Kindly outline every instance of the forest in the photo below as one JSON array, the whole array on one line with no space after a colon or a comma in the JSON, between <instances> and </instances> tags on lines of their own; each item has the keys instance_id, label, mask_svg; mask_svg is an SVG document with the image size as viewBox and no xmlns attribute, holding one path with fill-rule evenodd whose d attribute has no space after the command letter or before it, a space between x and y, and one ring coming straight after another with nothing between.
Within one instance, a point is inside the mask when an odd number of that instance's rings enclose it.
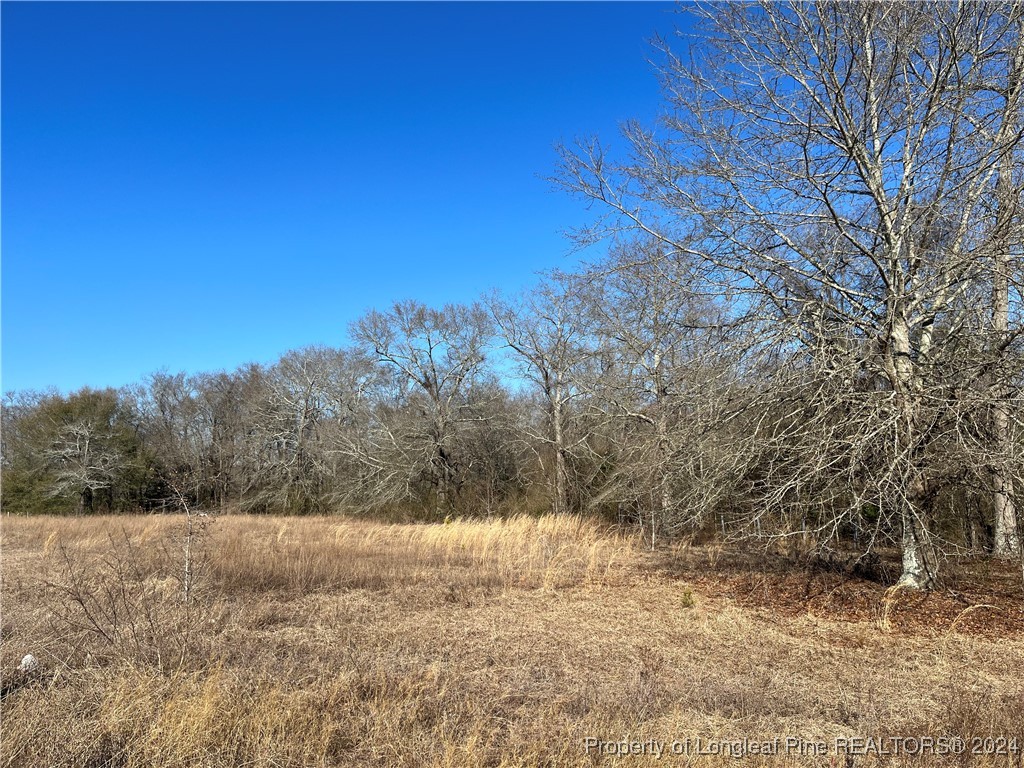
<instances>
[{"instance_id":1,"label":"forest","mask_svg":"<svg viewBox=\"0 0 1024 768\"><path fill-rule=\"evenodd\" d=\"M1022 9L1016 4L821 4L716 5L704 12L702 43L685 51L678 39L657 45L664 100L657 125L627 122L615 143L586 138L560 147L551 183L589 206L592 226L573 233L576 244L605 255L544 276L521 296L491 291L472 303L429 307L411 298L368 312L348 328L347 346L295 348L275 362L206 373L157 372L124 389L6 393L2 429L2 503L5 514L103 514L195 509L263 514L347 514L408 521L555 513L593 516L640 530L647 544L688 537L758 549L779 541L865 567L881 556L898 556L900 586L933 587L947 558L967 553L1020 559L1019 491L1024 487L1024 340L1022 329L1024 147Z\"/></svg>"}]
</instances>

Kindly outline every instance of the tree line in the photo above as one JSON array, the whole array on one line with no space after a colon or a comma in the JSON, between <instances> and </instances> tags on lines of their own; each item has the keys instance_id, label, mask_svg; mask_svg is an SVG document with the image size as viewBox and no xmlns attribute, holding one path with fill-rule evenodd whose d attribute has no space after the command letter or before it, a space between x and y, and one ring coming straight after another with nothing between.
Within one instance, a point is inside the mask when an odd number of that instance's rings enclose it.
<instances>
[{"instance_id":1,"label":"tree line","mask_svg":"<svg viewBox=\"0 0 1024 768\"><path fill-rule=\"evenodd\" d=\"M668 532L673 527L667 509L682 502L674 496L671 461L685 449L680 431L687 402L697 404L709 376L729 377L729 365L713 338L725 332L713 315L714 305L660 279L646 266L616 269L610 261L575 274L552 274L526 295L510 298L494 293L474 303L433 308L415 301L398 302L386 311L371 311L350 326L351 347L309 347L288 352L272 365L247 364L234 371L194 375L160 372L123 389L7 393L3 410L4 508L11 513L111 513L158 509L179 491L206 508L298 514L338 511L432 517L524 511L585 512L601 507L636 516ZM644 503L649 497L661 506L652 518ZM633 257L624 248L614 257L623 263Z\"/></svg>"},{"instance_id":2,"label":"tree line","mask_svg":"<svg viewBox=\"0 0 1024 768\"><path fill-rule=\"evenodd\" d=\"M633 521L649 536L799 537L823 549L849 547L866 554L891 546L902 554L901 585L929 587L944 556L965 549L1020 556L1017 495L1024 482L1022 437L1022 124L1020 118L1024 47L1020 3L764 3L688 8L698 23L678 39L657 42L665 100L656 125L626 123L619 151L590 138L562 148L555 183L592 205L593 225L574 234L581 244L607 243L606 256L569 273L552 273L521 297L489 295L472 304L431 308L411 300L366 315L350 326L351 347L293 350L272 365L206 375L160 374L125 390L8 395L3 412L3 503L8 512L125 510L160 506L173 485L201 504L254 512L383 512L434 517L524 510L605 514Z\"/></svg>"}]
</instances>

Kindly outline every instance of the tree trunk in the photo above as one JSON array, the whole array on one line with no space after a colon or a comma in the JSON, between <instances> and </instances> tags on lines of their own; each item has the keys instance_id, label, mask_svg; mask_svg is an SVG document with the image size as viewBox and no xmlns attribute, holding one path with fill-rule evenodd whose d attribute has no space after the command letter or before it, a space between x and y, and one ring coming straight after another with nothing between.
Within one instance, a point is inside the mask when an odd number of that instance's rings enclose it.
<instances>
[{"instance_id":1,"label":"tree trunk","mask_svg":"<svg viewBox=\"0 0 1024 768\"><path fill-rule=\"evenodd\" d=\"M442 414L440 413L436 416L434 425L435 459L436 505L436 512L439 517L450 512L452 508L452 501L453 469L451 456L445 446L449 424ZM440 412L442 407L439 402L436 406Z\"/></svg>"},{"instance_id":2,"label":"tree trunk","mask_svg":"<svg viewBox=\"0 0 1024 768\"><path fill-rule=\"evenodd\" d=\"M992 390L995 401L992 408L993 450L997 458L991 469L994 518L994 539L993 554L999 557L1014 557L1020 554L1020 544L1011 478L1001 463L1001 459L1010 453L1009 411L998 365ZM1001 248L995 259L994 272L992 322L994 342L999 354L1003 354L1001 348L1007 334L1009 309L1008 292L1010 255L1007 248ZM1000 216L1010 216L1005 211L1007 194L999 194ZM1009 169L1001 169L999 187L1005 187L1004 179L1008 177ZM1007 220L1007 230L1011 226Z\"/></svg>"},{"instance_id":3,"label":"tree trunk","mask_svg":"<svg viewBox=\"0 0 1024 768\"><path fill-rule=\"evenodd\" d=\"M664 522L667 518L672 505L672 501L669 480L669 447L667 415L665 411L664 397L659 397L659 413L657 421L657 431L659 466L657 479L658 485L658 502L656 506L656 514L652 514L652 550L655 546L656 524L658 518Z\"/></svg>"},{"instance_id":4,"label":"tree trunk","mask_svg":"<svg viewBox=\"0 0 1024 768\"><path fill-rule=\"evenodd\" d=\"M997 203L996 242L997 251L994 256L992 302L992 318L993 342L999 356L1004 354L1002 347L1007 337L1009 313L1009 279L1011 252L1015 240L1016 198L1012 177L1015 153L1007 151L1000 157L996 190ZM1020 554L1020 547L1012 482L1004 467L997 460L991 472L994 518L994 541L993 554L999 557L1013 557ZM994 451L1000 459L1010 453L1009 413L999 367L997 365L993 392L995 399L992 415ZM1006 97L1012 101L1008 106L1006 133L1012 133L1016 127L1016 101L1020 84L1019 80L1024 64L1024 46L1019 39L1011 69Z\"/></svg>"},{"instance_id":5,"label":"tree trunk","mask_svg":"<svg viewBox=\"0 0 1024 768\"><path fill-rule=\"evenodd\" d=\"M1012 481L1000 468L993 472L993 503L995 519L995 531L993 553L999 557L1017 557L1020 553L1020 541L1017 529L1017 520L1016 511L1012 496Z\"/></svg>"},{"instance_id":6,"label":"tree trunk","mask_svg":"<svg viewBox=\"0 0 1024 768\"><path fill-rule=\"evenodd\" d=\"M896 443L899 452L893 459L904 466L903 479L903 491L898 500L901 526L902 570L897 586L919 589L927 589L934 585L935 565L930 549L922 509L926 486L917 459L919 439L918 428L918 383L912 358L909 327L901 310L896 308L890 338L890 358L889 371L897 398L899 432Z\"/></svg>"},{"instance_id":7,"label":"tree trunk","mask_svg":"<svg viewBox=\"0 0 1024 768\"><path fill-rule=\"evenodd\" d=\"M993 554L998 557L1017 557L1020 553L1020 542L1017 527L1017 518L1013 495L1012 479L999 461L1010 453L1009 413L1001 381L997 380L993 387L995 402L992 409L993 449L998 458L991 471L994 519L994 535ZM1004 251L996 256L993 295L993 328L996 345L1001 345L1006 336L1008 328L1008 288L1009 254ZM1002 375L997 369L997 379ZM1004 205L1001 199L1000 208Z\"/></svg>"},{"instance_id":8,"label":"tree trunk","mask_svg":"<svg viewBox=\"0 0 1024 768\"><path fill-rule=\"evenodd\" d=\"M902 535L902 572L897 586L915 589L928 589L934 585L934 573L933 566L929 564L930 552L924 529L920 526L912 507L909 503L901 514L903 530Z\"/></svg>"},{"instance_id":9,"label":"tree trunk","mask_svg":"<svg viewBox=\"0 0 1024 768\"><path fill-rule=\"evenodd\" d=\"M569 507L567 496L567 472L564 439L563 407L560 387L556 387L551 398L552 424L552 437L554 452L554 514L566 513Z\"/></svg>"}]
</instances>

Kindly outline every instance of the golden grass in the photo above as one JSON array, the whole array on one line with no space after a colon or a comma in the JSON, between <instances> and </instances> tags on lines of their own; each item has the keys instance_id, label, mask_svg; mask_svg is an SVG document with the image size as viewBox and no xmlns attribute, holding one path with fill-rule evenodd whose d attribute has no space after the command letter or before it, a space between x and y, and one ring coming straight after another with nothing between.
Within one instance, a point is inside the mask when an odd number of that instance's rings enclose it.
<instances>
[{"instance_id":1,"label":"golden grass","mask_svg":"<svg viewBox=\"0 0 1024 768\"><path fill-rule=\"evenodd\" d=\"M738 765L726 757L612 756L586 752L583 740L768 739L779 736L829 741L846 736L1016 737L1024 749L1024 642L1018 632L991 639L953 631L937 636L883 634L871 621L845 622L746 607L649 564L649 555L632 539L585 520L547 517L431 525L389 525L338 518L232 518L217 519L201 537L197 591L186 606L180 587L182 522L175 517L3 519L3 617L0 626L0 667L9 681L23 653L36 654L44 673L9 691L3 703L0 764L10 766L303 766ZM790 756L744 759L743 765L903 764L904 760ZM949 762L956 765L1018 765L1012 758L965 755ZM928 756L912 764L941 762Z\"/></svg>"},{"instance_id":2,"label":"golden grass","mask_svg":"<svg viewBox=\"0 0 1024 768\"><path fill-rule=\"evenodd\" d=\"M632 554L632 540L606 533L576 517L522 517L490 522L457 521L442 525L389 525L315 518L250 521L244 525L230 524L222 531L212 564L218 583L229 589L286 589L303 591L362 587L377 588L434 582L441 578L461 587L560 587L583 583L601 583L608 579L617 563Z\"/></svg>"}]
</instances>

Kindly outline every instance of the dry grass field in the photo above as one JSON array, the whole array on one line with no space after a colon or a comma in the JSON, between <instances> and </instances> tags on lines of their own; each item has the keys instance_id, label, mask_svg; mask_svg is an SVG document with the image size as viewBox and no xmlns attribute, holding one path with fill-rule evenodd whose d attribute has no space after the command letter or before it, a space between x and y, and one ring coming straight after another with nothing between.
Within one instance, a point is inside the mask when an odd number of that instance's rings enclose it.
<instances>
[{"instance_id":1,"label":"dry grass field","mask_svg":"<svg viewBox=\"0 0 1024 768\"><path fill-rule=\"evenodd\" d=\"M842 765L1022 765L1012 740L1024 747L1024 641L1019 574L987 572L988 592L970 592L967 581L930 596L889 596L881 586L823 572L758 570L731 563L719 548L676 547L651 554L636 540L588 521L548 518L435 525L391 525L334 518L250 518L230 515L204 524L192 543L193 575L188 601L184 599L183 519L141 516L132 518L3 518L3 608L0 649L3 689L0 760L4 766L185 766ZM882 751L915 750L915 742L892 742L889 738L929 738L963 740L967 751L958 755L871 755L871 741L836 755L835 738L871 737ZM739 739L775 740L781 755L736 757L695 753L746 749ZM28 652L41 662L34 674L15 671ZM614 755L627 747L646 754Z\"/></svg>"}]
</instances>

